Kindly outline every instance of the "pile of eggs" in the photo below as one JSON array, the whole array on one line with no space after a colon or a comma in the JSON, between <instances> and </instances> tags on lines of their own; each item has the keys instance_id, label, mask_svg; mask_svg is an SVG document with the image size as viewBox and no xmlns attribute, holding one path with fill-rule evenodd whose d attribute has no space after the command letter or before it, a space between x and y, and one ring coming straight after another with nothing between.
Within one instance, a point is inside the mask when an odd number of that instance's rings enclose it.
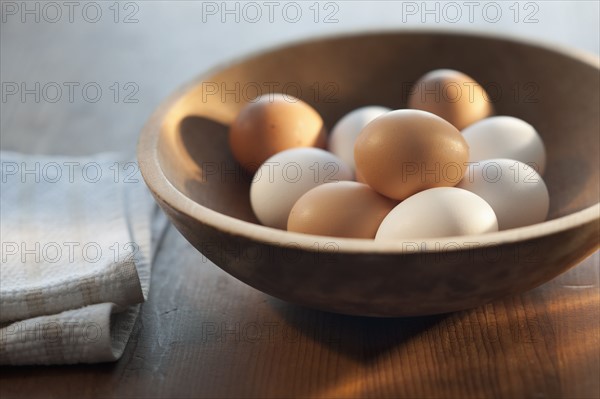
<instances>
[{"instance_id":1,"label":"pile of eggs","mask_svg":"<svg viewBox=\"0 0 600 399\"><path fill-rule=\"evenodd\" d=\"M229 142L234 158L248 171L255 174L250 189L250 202L257 219L264 225L296 232L337 237L396 240L481 234L539 223L546 219L549 207L548 190L542 178L546 157L543 142L535 129L525 121L509 116L493 116L493 108L483 88L467 75L453 70L443 69L430 72L417 81L409 96L407 109L393 110L380 106L366 106L350 112L338 121L329 135L318 112L301 100L282 94L267 94L244 106L230 127Z\"/></svg>"}]
</instances>

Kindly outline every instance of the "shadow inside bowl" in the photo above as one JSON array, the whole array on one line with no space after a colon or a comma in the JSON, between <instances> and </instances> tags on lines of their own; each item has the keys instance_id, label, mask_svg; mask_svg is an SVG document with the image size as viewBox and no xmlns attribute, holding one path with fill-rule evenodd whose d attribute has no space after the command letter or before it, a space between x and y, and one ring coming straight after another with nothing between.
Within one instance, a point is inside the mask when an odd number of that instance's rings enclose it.
<instances>
[{"instance_id":1,"label":"shadow inside bowl","mask_svg":"<svg viewBox=\"0 0 600 399\"><path fill-rule=\"evenodd\" d=\"M218 122L204 117L194 116L187 116L180 122L179 130L182 141L187 152L198 168L195 174L186 176L184 184L188 195L198 202L218 212L249 222L258 223L256 218L251 208L248 195L252 178L234 159L228 145L228 127Z\"/></svg>"}]
</instances>

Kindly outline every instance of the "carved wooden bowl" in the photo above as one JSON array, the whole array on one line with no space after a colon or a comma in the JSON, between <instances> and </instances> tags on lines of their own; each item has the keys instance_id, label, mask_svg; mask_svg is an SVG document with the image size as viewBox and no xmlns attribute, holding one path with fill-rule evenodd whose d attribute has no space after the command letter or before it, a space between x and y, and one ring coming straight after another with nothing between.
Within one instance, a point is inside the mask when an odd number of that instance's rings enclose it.
<instances>
[{"instance_id":1,"label":"carved wooden bowl","mask_svg":"<svg viewBox=\"0 0 600 399\"><path fill-rule=\"evenodd\" d=\"M154 197L186 239L214 263L238 279L270 295L305 306L346 314L389 317L435 314L475 307L500 297L528 290L556 277L593 252L598 247L599 225L600 72L597 58L517 40L473 34L399 31L328 38L296 44L256 55L213 69L174 94L156 111L140 135L138 156L141 172ZM487 87L498 114L520 117L536 127L546 144L548 163L544 177L551 195L549 221L530 226L483 235L392 243L358 239L344 239L291 233L259 225L249 205L249 176L234 162L227 143L228 126L244 103L262 93L277 91L297 96L316 107L330 128L345 113L360 106L376 104L396 108L405 107L409 86L424 73L437 68L450 68L463 71Z\"/></svg>"}]
</instances>

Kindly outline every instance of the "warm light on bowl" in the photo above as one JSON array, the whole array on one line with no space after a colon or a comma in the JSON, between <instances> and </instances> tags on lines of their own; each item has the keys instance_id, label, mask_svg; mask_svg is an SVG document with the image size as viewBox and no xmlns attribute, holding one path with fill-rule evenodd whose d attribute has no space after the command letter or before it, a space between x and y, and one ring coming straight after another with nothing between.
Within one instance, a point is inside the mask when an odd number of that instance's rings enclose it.
<instances>
[{"instance_id":1,"label":"warm light on bowl","mask_svg":"<svg viewBox=\"0 0 600 399\"><path fill-rule=\"evenodd\" d=\"M600 74L597 60L517 40L469 34L400 31L329 38L297 44L263 53L211 70L175 94L157 110L141 133L137 157L143 176L156 199L181 233L202 253L227 272L255 288L285 300L333 312L377 316L405 316L441 313L474 307L506 295L528 290L559 275L598 248L599 222ZM546 144L548 164L544 177L550 193L550 220L536 225L477 236L421 240L400 243L326 237L287 232L258 225L248 202L250 176L235 163L228 146L228 126L244 103L253 99L258 90L291 91L318 110L328 127L350 110L372 103L398 109L406 106L407 88L425 72L438 68L460 69L480 82L497 88L493 97L496 114L520 117L535 126ZM515 95L514 87L533 87L536 95L523 91Z\"/></svg>"}]
</instances>

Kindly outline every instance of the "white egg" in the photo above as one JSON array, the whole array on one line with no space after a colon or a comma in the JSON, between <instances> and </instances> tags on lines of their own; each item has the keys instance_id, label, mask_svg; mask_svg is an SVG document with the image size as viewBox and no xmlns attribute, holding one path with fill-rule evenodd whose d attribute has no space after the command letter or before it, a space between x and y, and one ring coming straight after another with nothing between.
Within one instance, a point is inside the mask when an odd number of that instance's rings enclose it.
<instances>
[{"instance_id":1,"label":"white egg","mask_svg":"<svg viewBox=\"0 0 600 399\"><path fill-rule=\"evenodd\" d=\"M491 159L474 164L469 167L465 176L457 186L475 193L487 201L493 207L498 219L499 229L502 230L524 226L542 222L546 219L549 208L549 194L546 186L540 175L531 167L521 162L510 159Z\"/></svg>"},{"instance_id":2,"label":"white egg","mask_svg":"<svg viewBox=\"0 0 600 399\"><path fill-rule=\"evenodd\" d=\"M349 166L334 155L322 149L305 147L286 150L278 153L265 161L257 171L251 184L250 193L250 200L253 211L260 222L264 225L282 229L286 229L289 214L294 204L302 195L320 184L335 182L343 180L352 180L353 174Z\"/></svg>"},{"instance_id":3,"label":"white egg","mask_svg":"<svg viewBox=\"0 0 600 399\"><path fill-rule=\"evenodd\" d=\"M422 191L409 197L395 207L383 220L376 234L376 240L397 240L422 238L420 239L465 235L472 235L498 231L498 226L496 216L490 205L480 197L468 191L453 187L439 187Z\"/></svg>"},{"instance_id":4,"label":"white egg","mask_svg":"<svg viewBox=\"0 0 600 399\"><path fill-rule=\"evenodd\" d=\"M366 106L354 110L342 117L334 126L329 136L328 149L355 170L354 153L354 146L356 139L364 127L374 119L386 113L391 111L391 109L383 106Z\"/></svg>"},{"instance_id":5,"label":"white egg","mask_svg":"<svg viewBox=\"0 0 600 399\"><path fill-rule=\"evenodd\" d=\"M509 116L496 116L481 120L463 129L462 133L470 148L470 162L476 162L496 158L514 159L532 166L542 175L546 164L546 154L543 142L535 128L523 120Z\"/></svg>"}]
</instances>

